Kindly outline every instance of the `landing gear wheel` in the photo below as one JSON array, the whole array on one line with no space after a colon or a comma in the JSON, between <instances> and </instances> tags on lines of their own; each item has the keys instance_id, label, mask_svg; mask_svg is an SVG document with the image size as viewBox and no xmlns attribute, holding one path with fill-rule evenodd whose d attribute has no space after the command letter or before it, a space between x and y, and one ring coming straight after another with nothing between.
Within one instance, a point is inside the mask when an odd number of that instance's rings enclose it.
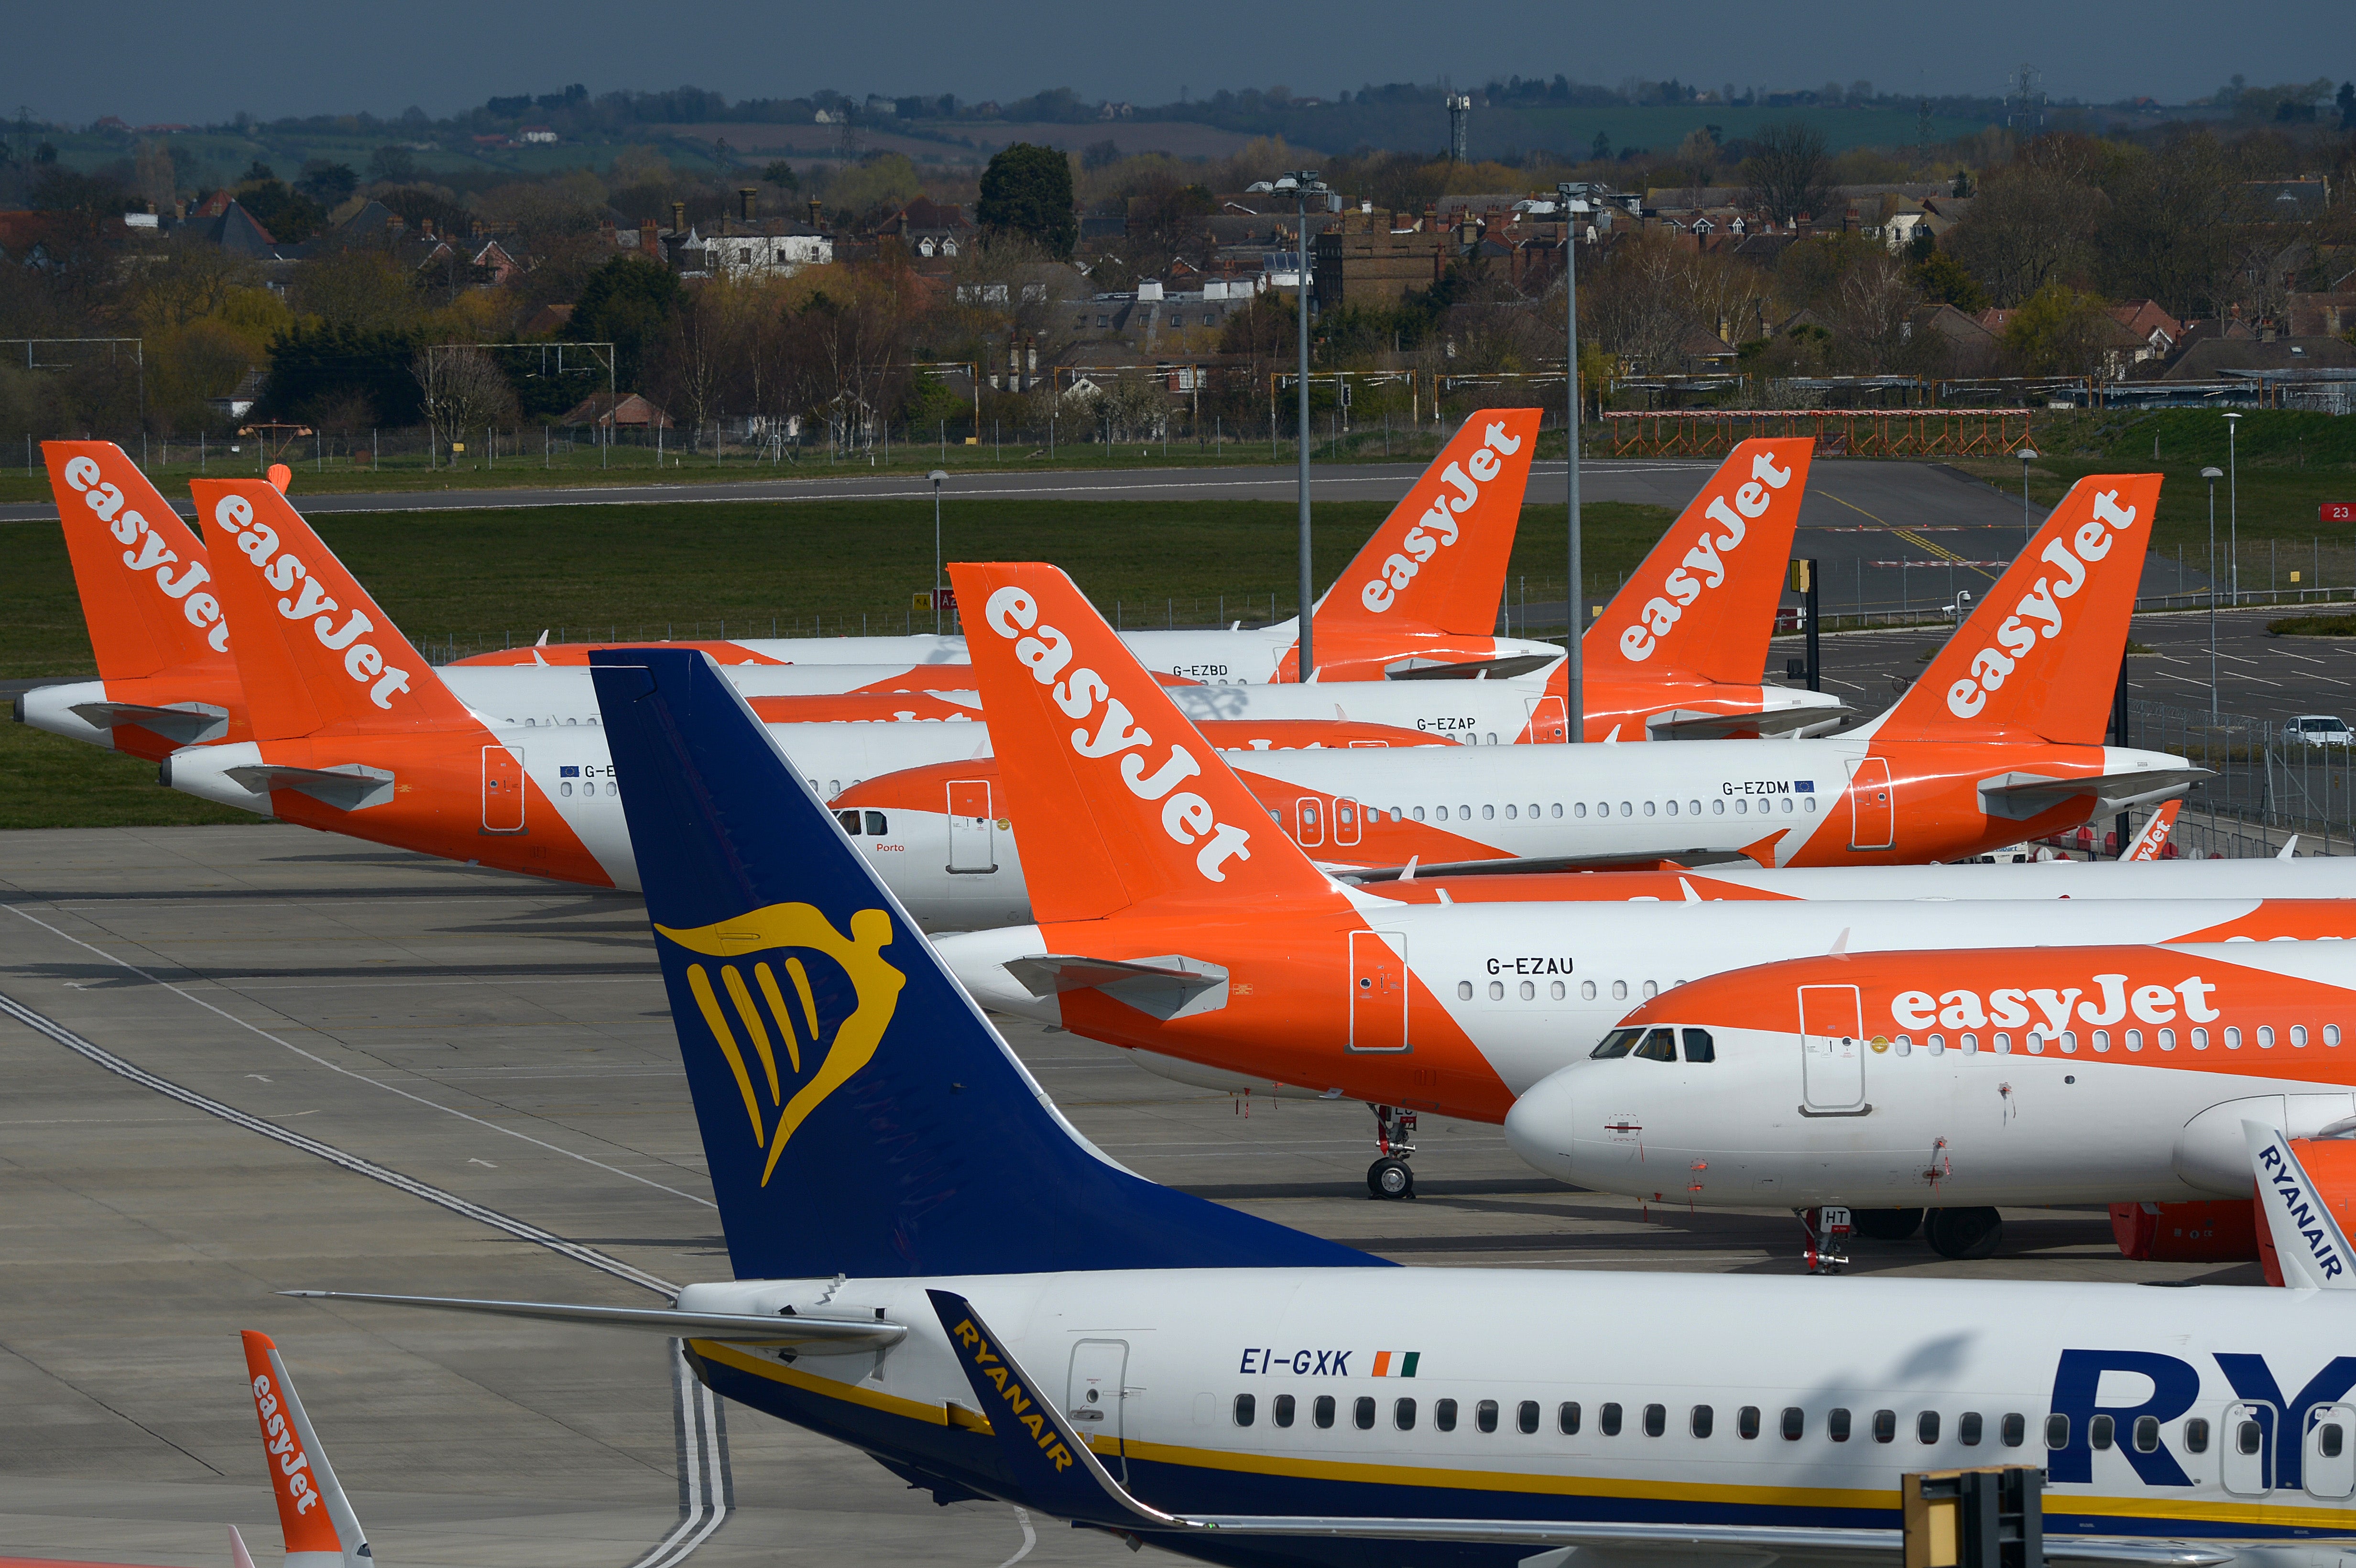
<instances>
[{"instance_id":1,"label":"landing gear wheel","mask_svg":"<svg viewBox=\"0 0 2356 1568\"><path fill-rule=\"evenodd\" d=\"M1911 1239L1923 1224L1924 1211L1919 1209L1856 1210L1852 1221L1855 1231L1859 1235L1880 1242L1901 1242Z\"/></svg>"},{"instance_id":2,"label":"landing gear wheel","mask_svg":"<svg viewBox=\"0 0 2356 1568\"><path fill-rule=\"evenodd\" d=\"M1407 1161L1388 1156L1377 1159L1367 1168L1366 1182L1370 1196L1377 1200L1399 1200L1415 1198L1413 1173Z\"/></svg>"},{"instance_id":3,"label":"landing gear wheel","mask_svg":"<svg viewBox=\"0 0 2356 1568\"><path fill-rule=\"evenodd\" d=\"M1994 1253L2001 1237L2001 1219L1994 1207L1930 1210L1923 1220L1923 1233L1931 1248L1943 1257L1959 1261L1970 1261L1987 1258Z\"/></svg>"}]
</instances>

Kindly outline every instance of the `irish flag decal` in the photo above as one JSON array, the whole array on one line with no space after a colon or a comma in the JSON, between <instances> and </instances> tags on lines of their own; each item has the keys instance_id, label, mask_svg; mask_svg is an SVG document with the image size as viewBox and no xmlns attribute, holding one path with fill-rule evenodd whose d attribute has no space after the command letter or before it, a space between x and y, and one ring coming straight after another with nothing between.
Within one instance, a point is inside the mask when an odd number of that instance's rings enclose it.
<instances>
[{"instance_id":1,"label":"irish flag decal","mask_svg":"<svg viewBox=\"0 0 2356 1568\"><path fill-rule=\"evenodd\" d=\"M1373 1375L1376 1377L1393 1377L1412 1378L1416 1376L1420 1352L1383 1350L1376 1353L1373 1367Z\"/></svg>"}]
</instances>

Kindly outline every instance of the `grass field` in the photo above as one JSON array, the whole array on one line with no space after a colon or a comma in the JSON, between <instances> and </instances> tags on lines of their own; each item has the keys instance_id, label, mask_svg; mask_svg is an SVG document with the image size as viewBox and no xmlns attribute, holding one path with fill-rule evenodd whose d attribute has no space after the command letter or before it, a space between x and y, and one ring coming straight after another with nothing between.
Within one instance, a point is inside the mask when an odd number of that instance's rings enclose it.
<instances>
[{"instance_id":1,"label":"grass field","mask_svg":"<svg viewBox=\"0 0 2356 1568\"><path fill-rule=\"evenodd\" d=\"M422 645L457 637L462 653L488 640L529 642L548 627L569 636L723 635L829 632L906 630L911 595L931 585L933 508L926 502L845 501L784 507L750 502L375 514L319 519L318 530L404 631ZM948 508L944 534L948 560L1046 560L1064 566L1099 605L1131 626L1190 618L1267 619L1270 593L1280 615L1292 613L1296 515L1290 503L974 501ZM11 569L0 580L0 679L95 674L61 537L53 525L22 524L5 530ZM1602 502L1583 507L1590 585L1614 583L1656 540L1673 515L1656 507ZM1328 582L1387 513L1385 503L1335 502L1316 507L1318 579ZM1530 508L1511 570L1558 600L1562 573L1560 513Z\"/></svg>"},{"instance_id":2,"label":"grass field","mask_svg":"<svg viewBox=\"0 0 2356 1568\"><path fill-rule=\"evenodd\" d=\"M262 822L268 819L159 786L155 764L14 724L0 725L0 830L54 827L139 827Z\"/></svg>"}]
</instances>

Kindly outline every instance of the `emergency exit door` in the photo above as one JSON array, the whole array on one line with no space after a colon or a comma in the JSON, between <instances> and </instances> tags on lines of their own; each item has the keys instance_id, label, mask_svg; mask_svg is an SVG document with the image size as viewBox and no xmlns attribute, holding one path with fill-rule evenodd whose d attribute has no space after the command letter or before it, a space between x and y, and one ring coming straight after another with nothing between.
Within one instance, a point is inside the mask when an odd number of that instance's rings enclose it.
<instances>
[{"instance_id":1,"label":"emergency exit door","mask_svg":"<svg viewBox=\"0 0 2356 1568\"><path fill-rule=\"evenodd\" d=\"M1803 986L1797 993L1803 1047L1803 1109L1824 1114L1855 1113L1864 1108L1864 1055L1859 990L1856 986Z\"/></svg>"},{"instance_id":2,"label":"emergency exit door","mask_svg":"<svg viewBox=\"0 0 2356 1568\"><path fill-rule=\"evenodd\" d=\"M1869 756L1854 763L1848 796L1852 824L1848 848L1858 850L1888 849L1894 844L1894 796L1888 760Z\"/></svg>"},{"instance_id":3,"label":"emergency exit door","mask_svg":"<svg viewBox=\"0 0 2356 1568\"><path fill-rule=\"evenodd\" d=\"M946 869L952 874L987 874L995 872L994 827L991 784L986 780L949 781L946 786L948 840L948 858Z\"/></svg>"},{"instance_id":4,"label":"emergency exit door","mask_svg":"<svg viewBox=\"0 0 2356 1568\"><path fill-rule=\"evenodd\" d=\"M1526 700L1530 741L1538 743L1560 743L1568 741L1568 720L1566 705L1562 698L1549 696Z\"/></svg>"},{"instance_id":5,"label":"emergency exit door","mask_svg":"<svg viewBox=\"0 0 2356 1568\"><path fill-rule=\"evenodd\" d=\"M481 748L481 819L483 830L491 833L521 833L526 827L526 813L522 752L498 744Z\"/></svg>"},{"instance_id":6,"label":"emergency exit door","mask_svg":"<svg viewBox=\"0 0 2356 1568\"><path fill-rule=\"evenodd\" d=\"M1351 1003L1350 1051L1402 1051L1408 1049L1408 992L1404 933L1358 931L1349 933Z\"/></svg>"},{"instance_id":7,"label":"emergency exit door","mask_svg":"<svg viewBox=\"0 0 2356 1568\"><path fill-rule=\"evenodd\" d=\"M1128 1344L1117 1339L1083 1339L1074 1346L1064 1409L1068 1420L1114 1476L1126 1483L1125 1453L1125 1406L1130 1391L1124 1383Z\"/></svg>"}]
</instances>

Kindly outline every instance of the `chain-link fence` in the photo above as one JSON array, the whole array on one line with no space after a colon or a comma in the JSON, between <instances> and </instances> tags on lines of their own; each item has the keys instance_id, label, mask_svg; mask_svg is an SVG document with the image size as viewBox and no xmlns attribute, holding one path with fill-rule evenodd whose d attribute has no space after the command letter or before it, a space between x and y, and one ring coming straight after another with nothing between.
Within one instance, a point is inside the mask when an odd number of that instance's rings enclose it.
<instances>
[{"instance_id":1,"label":"chain-link fence","mask_svg":"<svg viewBox=\"0 0 2356 1568\"><path fill-rule=\"evenodd\" d=\"M2277 853L2292 834L2300 837L2300 853L2351 854L2356 840L2356 757L2355 736L2344 729L2311 739L2287 724L2239 714L2217 714L2143 699L2130 701L2130 742L2137 748L2174 753L2212 772L2188 797L2174 835L2182 852L2234 856Z\"/></svg>"}]
</instances>

